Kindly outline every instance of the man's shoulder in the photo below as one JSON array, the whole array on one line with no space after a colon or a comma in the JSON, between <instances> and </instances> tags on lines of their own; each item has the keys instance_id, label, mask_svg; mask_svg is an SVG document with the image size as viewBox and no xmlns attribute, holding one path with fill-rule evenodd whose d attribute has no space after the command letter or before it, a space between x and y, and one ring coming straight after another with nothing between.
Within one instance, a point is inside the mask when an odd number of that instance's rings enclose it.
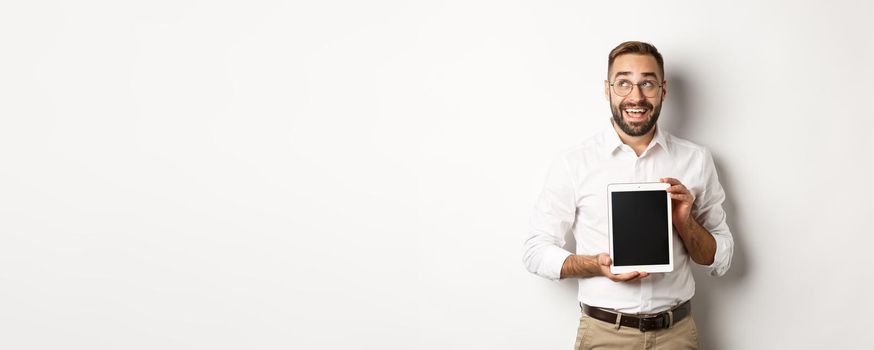
<instances>
[{"instance_id":1,"label":"man's shoulder","mask_svg":"<svg viewBox=\"0 0 874 350\"><path fill-rule=\"evenodd\" d=\"M560 158L569 161L578 161L586 159L594 152L598 152L603 146L603 141L604 137L602 132L596 132L576 144L561 150L558 154Z\"/></svg>"},{"instance_id":2,"label":"man's shoulder","mask_svg":"<svg viewBox=\"0 0 874 350\"><path fill-rule=\"evenodd\" d=\"M672 134L668 134L668 138L670 146L671 147L678 152L705 155L710 151L704 146L696 143L689 140L678 137Z\"/></svg>"}]
</instances>

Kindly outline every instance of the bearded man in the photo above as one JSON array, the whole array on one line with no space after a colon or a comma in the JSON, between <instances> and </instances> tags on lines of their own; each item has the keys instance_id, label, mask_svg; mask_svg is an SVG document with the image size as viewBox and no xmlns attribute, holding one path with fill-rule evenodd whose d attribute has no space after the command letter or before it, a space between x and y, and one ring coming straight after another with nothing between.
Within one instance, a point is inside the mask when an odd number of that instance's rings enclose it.
<instances>
[{"instance_id":1,"label":"bearded man","mask_svg":"<svg viewBox=\"0 0 874 350\"><path fill-rule=\"evenodd\" d=\"M654 46L645 42L629 41L619 45L610 52L608 59L608 79L604 81L604 93L612 112L609 127L561 154L552 164L545 186L534 207L529 236L524 244L524 264L530 272L552 280L572 278L578 280L581 316L574 349L699 349L698 334L691 311L691 300L695 292L695 283L690 269L692 263L706 266L714 277L723 275L730 267L734 244L722 205L726 196L719 182L711 154L703 147L665 132L657 124L667 89L662 56ZM672 203L674 271L666 273L630 272L616 275L610 272L607 214L607 184L637 182L666 182ZM575 253L565 250L565 234L571 230L577 243Z\"/></svg>"}]
</instances>

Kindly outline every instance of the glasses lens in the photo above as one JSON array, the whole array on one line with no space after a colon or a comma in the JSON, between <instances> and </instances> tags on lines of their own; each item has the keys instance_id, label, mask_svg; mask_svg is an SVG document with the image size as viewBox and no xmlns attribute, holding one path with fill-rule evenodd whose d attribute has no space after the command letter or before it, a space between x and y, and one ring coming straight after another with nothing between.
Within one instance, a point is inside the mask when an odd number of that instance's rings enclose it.
<instances>
[{"instance_id":1,"label":"glasses lens","mask_svg":"<svg viewBox=\"0 0 874 350\"><path fill-rule=\"evenodd\" d=\"M638 85L641 90L646 97L650 97L651 98L656 96L658 91L659 86L658 86L656 82L648 80L642 82Z\"/></svg>"},{"instance_id":2,"label":"glasses lens","mask_svg":"<svg viewBox=\"0 0 874 350\"><path fill-rule=\"evenodd\" d=\"M630 81L622 79L624 80L618 80L614 82L613 87L614 92L618 95L623 97L628 95L631 91L634 85Z\"/></svg>"}]
</instances>

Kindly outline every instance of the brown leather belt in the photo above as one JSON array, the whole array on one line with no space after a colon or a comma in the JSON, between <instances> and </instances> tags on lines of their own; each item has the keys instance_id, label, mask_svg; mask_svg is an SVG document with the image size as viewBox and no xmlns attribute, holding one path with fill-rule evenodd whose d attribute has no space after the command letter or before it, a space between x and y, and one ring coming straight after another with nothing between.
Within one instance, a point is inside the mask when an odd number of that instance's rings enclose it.
<instances>
[{"instance_id":1,"label":"brown leather belt","mask_svg":"<svg viewBox=\"0 0 874 350\"><path fill-rule=\"evenodd\" d=\"M617 317L620 317L618 324L620 326L636 328L643 332L668 328L682 319L691 314L691 302L687 301L682 304L667 311L661 313L649 315L635 315L618 313L595 307L583 304L583 312L593 318L616 325L617 323Z\"/></svg>"}]
</instances>

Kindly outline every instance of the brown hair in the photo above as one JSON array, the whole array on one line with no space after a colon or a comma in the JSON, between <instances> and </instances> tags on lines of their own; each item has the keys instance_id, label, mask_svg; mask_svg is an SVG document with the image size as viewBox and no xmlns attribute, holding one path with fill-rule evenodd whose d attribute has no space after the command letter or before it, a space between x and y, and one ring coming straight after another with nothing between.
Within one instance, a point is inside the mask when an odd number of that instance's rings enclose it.
<instances>
[{"instance_id":1,"label":"brown hair","mask_svg":"<svg viewBox=\"0 0 874 350\"><path fill-rule=\"evenodd\" d=\"M609 76L612 65L617 57L622 55L629 54L650 55L654 57L659 67L662 79L664 79L664 68L663 57L653 45L645 42L635 41L629 41L621 43L610 52L608 60L608 81L610 78Z\"/></svg>"}]
</instances>

